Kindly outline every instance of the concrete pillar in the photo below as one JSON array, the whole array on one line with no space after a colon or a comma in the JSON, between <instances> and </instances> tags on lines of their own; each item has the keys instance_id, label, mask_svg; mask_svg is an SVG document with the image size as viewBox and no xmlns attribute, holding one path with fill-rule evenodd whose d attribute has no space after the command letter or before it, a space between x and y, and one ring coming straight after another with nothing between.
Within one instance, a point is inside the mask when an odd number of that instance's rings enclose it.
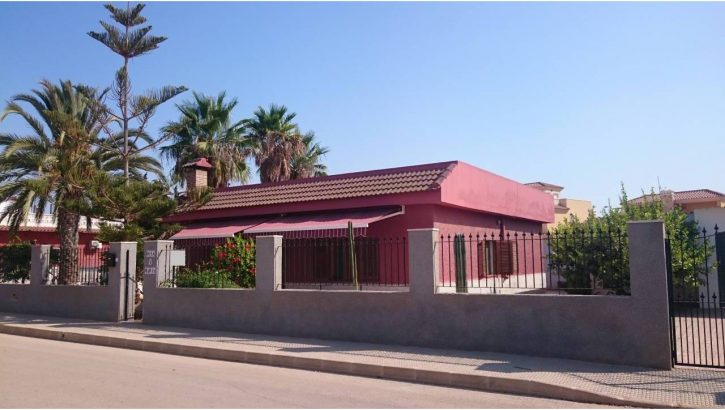
<instances>
[{"instance_id":1,"label":"concrete pillar","mask_svg":"<svg viewBox=\"0 0 725 410\"><path fill-rule=\"evenodd\" d=\"M439 279L440 243L439 232L438 228L428 228L424 229L408 229L409 263L409 283L410 293L415 297L419 296L424 298L428 298L435 293L437 284Z\"/></svg>"},{"instance_id":2,"label":"concrete pillar","mask_svg":"<svg viewBox=\"0 0 725 410\"><path fill-rule=\"evenodd\" d=\"M144 290L150 290L155 288L166 279L171 279L172 270L170 264L170 253L173 248L173 241L169 240L153 240L144 242Z\"/></svg>"},{"instance_id":3,"label":"concrete pillar","mask_svg":"<svg viewBox=\"0 0 725 410\"><path fill-rule=\"evenodd\" d=\"M108 285L111 289L114 299L118 301L114 305L118 307L118 320L124 320L133 319L134 315L136 283L136 262L137 242L111 242L109 248L109 252L112 258L109 264L108 281Z\"/></svg>"},{"instance_id":4,"label":"concrete pillar","mask_svg":"<svg viewBox=\"0 0 725 410\"><path fill-rule=\"evenodd\" d=\"M47 273L50 266L50 245L32 245L31 250L30 285L43 285L48 283L48 277Z\"/></svg>"},{"instance_id":5,"label":"concrete pillar","mask_svg":"<svg viewBox=\"0 0 725 410\"><path fill-rule=\"evenodd\" d=\"M667 301L667 266L665 248L665 236L664 223L660 221L634 221L628 223L628 230L630 261L630 284L632 296L656 297Z\"/></svg>"},{"instance_id":6,"label":"concrete pillar","mask_svg":"<svg viewBox=\"0 0 725 410\"><path fill-rule=\"evenodd\" d=\"M672 366L670 331L669 304L667 277L667 267L665 245L665 231L663 221L638 221L628 222L628 231L631 297L635 300L640 316L646 319L641 326L651 338L652 342L646 360L652 363L652 367L668 368Z\"/></svg>"},{"instance_id":7,"label":"concrete pillar","mask_svg":"<svg viewBox=\"0 0 725 410\"><path fill-rule=\"evenodd\" d=\"M263 292L272 292L281 288L282 282L282 236L276 235L271 236L258 236L256 239L256 272L255 285L256 291Z\"/></svg>"}]
</instances>

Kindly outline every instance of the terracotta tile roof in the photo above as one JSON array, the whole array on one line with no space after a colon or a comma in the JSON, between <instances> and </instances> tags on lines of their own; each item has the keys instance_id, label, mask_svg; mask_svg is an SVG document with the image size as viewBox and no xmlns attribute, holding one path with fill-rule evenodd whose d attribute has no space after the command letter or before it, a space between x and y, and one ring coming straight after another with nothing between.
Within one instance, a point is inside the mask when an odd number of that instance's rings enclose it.
<instances>
[{"instance_id":1,"label":"terracotta tile roof","mask_svg":"<svg viewBox=\"0 0 725 410\"><path fill-rule=\"evenodd\" d=\"M425 191L439 189L441 183L457 163L457 161L414 166L335 175L274 183L269 183L217 189L211 200L197 210L205 210L246 207L287 203L362 197Z\"/></svg>"},{"instance_id":2,"label":"terracotta tile roof","mask_svg":"<svg viewBox=\"0 0 725 410\"><path fill-rule=\"evenodd\" d=\"M207 158L203 157L194 161L183 165L183 168L191 167L209 169L215 168L208 162Z\"/></svg>"},{"instance_id":3,"label":"terracotta tile roof","mask_svg":"<svg viewBox=\"0 0 725 410\"><path fill-rule=\"evenodd\" d=\"M721 197L725 197L725 194L715 191L707 189L701 189L695 190L683 191L675 192L675 200L705 199L715 199Z\"/></svg>"},{"instance_id":4,"label":"terracotta tile roof","mask_svg":"<svg viewBox=\"0 0 725 410\"><path fill-rule=\"evenodd\" d=\"M700 199L705 200L711 199L716 200L720 198L725 198L725 194L709 189L696 189L698 190L677 191L673 192L675 202L679 201L696 200ZM653 198L652 194L647 194L630 200L629 202L635 204L642 203L648 200L652 200Z\"/></svg>"}]
</instances>

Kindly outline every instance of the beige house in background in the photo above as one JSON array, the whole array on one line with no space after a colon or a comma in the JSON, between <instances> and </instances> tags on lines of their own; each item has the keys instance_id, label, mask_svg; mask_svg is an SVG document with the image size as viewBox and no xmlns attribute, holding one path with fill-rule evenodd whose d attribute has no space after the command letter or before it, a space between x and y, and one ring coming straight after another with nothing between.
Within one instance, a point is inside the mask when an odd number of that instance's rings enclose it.
<instances>
[{"instance_id":1,"label":"beige house in background","mask_svg":"<svg viewBox=\"0 0 725 410\"><path fill-rule=\"evenodd\" d=\"M572 214L582 221L586 219L592 207L591 201L566 198L561 198L560 194L564 187L543 182L532 182L524 184L530 187L540 190L549 194L553 197L555 208L555 219L553 223L545 224L543 228L550 230L554 228L561 222L565 220Z\"/></svg>"},{"instance_id":2,"label":"beige house in background","mask_svg":"<svg viewBox=\"0 0 725 410\"><path fill-rule=\"evenodd\" d=\"M662 201L665 209L671 209L676 205L688 213L693 213L695 210L702 209L725 208L725 194L709 189L697 189L695 190L678 191L666 190L661 190L659 194L648 194L629 200L629 204L639 204L658 199Z\"/></svg>"}]
</instances>

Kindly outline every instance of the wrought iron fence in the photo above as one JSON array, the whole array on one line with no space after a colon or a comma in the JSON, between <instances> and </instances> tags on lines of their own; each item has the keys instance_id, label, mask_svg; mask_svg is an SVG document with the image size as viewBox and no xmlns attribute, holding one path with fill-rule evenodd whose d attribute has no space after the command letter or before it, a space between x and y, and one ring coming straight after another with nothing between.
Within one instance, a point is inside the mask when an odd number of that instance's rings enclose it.
<instances>
[{"instance_id":1,"label":"wrought iron fence","mask_svg":"<svg viewBox=\"0 0 725 410\"><path fill-rule=\"evenodd\" d=\"M49 256L49 260L48 269L45 274L44 283L56 285L108 285L108 276L110 260L112 256L109 252L107 244L97 248L84 247L64 248L51 248Z\"/></svg>"},{"instance_id":2,"label":"wrought iron fence","mask_svg":"<svg viewBox=\"0 0 725 410\"><path fill-rule=\"evenodd\" d=\"M407 245L405 238L384 238L356 237L351 245L348 237L328 237L326 238L284 238L282 248L282 288L346 289L353 288L364 289L408 286Z\"/></svg>"},{"instance_id":3,"label":"wrought iron fence","mask_svg":"<svg viewBox=\"0 0 725 410\"><path fill-rule=\"evenodd\" d=\"M716 225L713 230L703 229L699 232L686 231L668 232L667 249L671 330L671 343L673 350L673 359L676 364L710 367L725 367L725 302L721 299L725 298L725 235Z\"/></svg>"},{"instance_id":4,"label":"wrought iron fence","mask_svg":"<svg viewBox=\"0 0 725 410\"><path fill-rule=\"evenodd\" d=\"M593 231L574 230L563 232L534 233L520 232L444 235L440 237L440 274L437 292L478 293L514 293L629 294L629 273L627 234L619 230L605 231Z\"/></svg>"},{"instance_id":5,"label":"wrought iron fence","mask_svg":"<svg viewBox=\"0 0 725 410\"><path fill-rule=\"evenodd\" d=\"M9 244L0 246L0 283L15 283L24 284L29 283L30 275L31 251L31 245L26 243L20 244Z\"/></svg>"}]
</instances>

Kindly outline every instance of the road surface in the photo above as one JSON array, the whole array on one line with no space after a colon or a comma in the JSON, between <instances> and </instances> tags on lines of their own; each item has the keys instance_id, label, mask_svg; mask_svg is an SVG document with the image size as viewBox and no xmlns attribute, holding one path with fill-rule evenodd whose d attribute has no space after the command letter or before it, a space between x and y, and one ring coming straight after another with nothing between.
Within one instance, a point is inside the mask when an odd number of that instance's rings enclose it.
<instances>
[{"instance_id":1,"label":"road surface","mask_svg":"<svg viewBox=\"0 0 725 410\"><path fill-rule=\"evenodd\" d=\"M135 408L139 407L152 408L305 408L395 408L399 407L454 408L578 408L595 406L580 403L491 393L307 371L177 356L0 334L0 406L15 408Z\"/></svg>"}]
</instances>

